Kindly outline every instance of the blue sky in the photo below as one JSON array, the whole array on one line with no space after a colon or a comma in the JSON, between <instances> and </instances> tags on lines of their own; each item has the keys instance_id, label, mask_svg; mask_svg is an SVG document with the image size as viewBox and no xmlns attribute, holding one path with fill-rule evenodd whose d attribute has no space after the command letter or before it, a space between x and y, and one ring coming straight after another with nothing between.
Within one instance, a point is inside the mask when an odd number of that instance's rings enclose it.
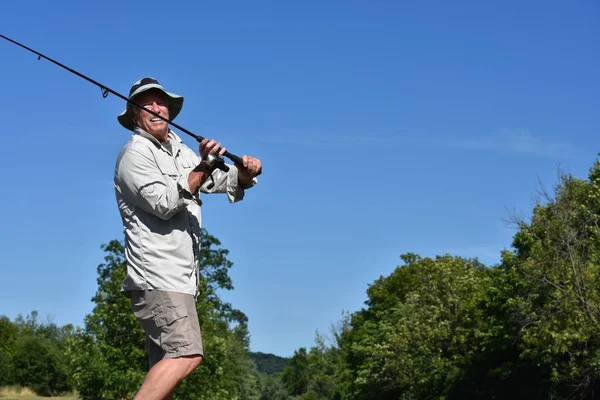
<instances>
[{"instance_id":1,"label":"blue sky","mask_svg":"<svg viewBox=\"0 0 600 400\"><path fill-rule=\"evenodd\" d=\"M430 256L447 253L478 258L489 265L497 262L500 250L509 247L514 230L505 223L511 209L530 215L540 181L552 187L560 169L585 178L599 151L600 3L592 0L548 1L437 1L169 2L37 2L25 0L3 4L1 32L126 95L131 83L144 76L156 77L170 90L186 97L184 108L176 122L199 135L219 139L233 154L251 154L263 160L264 173L243 202L230 206L224 196L205 196L204 225L230 252L235 289L222 296L248 315L252 350L288 356L301 346L312 346L316 330L326 334L342 315L362 308L370 282L395 270L401 253L412 252ZM123 237L112 186L114 160L129 134L116 123L125 101L111 95L104 100L98 87L2 39L0 43L0 68L3 154L0 163L3 174L0 241L0 313L12 318L35 310L59 324L81 324L93 305L90 300L96 290L96 267L104 260L100 245ZM186 143L196 149L194 140L184 135Z\"/></svg>"}]
</instances>

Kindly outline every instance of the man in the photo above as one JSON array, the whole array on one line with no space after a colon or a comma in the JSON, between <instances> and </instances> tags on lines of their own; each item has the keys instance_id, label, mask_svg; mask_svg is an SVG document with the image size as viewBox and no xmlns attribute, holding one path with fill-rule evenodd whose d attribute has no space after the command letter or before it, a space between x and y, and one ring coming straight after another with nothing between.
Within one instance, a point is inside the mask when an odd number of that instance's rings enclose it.
<instances>
[{"instance_id":1,"label":"man","mask_svg":"<svg viewBox=\"0 0 600 400\"><path fill-rule=\"evenodd\" d=\"M201 231L201 193L224 193L231 203L241 201L247 189L255 185L262 167L259 159L243 155L243 166L229 165L229 171L213 170L205 160L208 154L222 156L226 149L214 140L203 140L199 146L199 156L182 142L178 135L169 128L167 123L146 111L127 103L127 107L118 117L119 124L134 133L118 155L115 168L114 183L118 207L123 221L126 243L127 274L121 289L131 300L132 309L146 335L150 369L135 399L171 399L177 384L199 366L204 356L200 329L195 303L198 292L199 274L198 255ZM183 108L183 97L166 91L157 80L148 77L135 82L129 93L129 100L168 120L174 120Z\"/></svg>"}]
</instances>

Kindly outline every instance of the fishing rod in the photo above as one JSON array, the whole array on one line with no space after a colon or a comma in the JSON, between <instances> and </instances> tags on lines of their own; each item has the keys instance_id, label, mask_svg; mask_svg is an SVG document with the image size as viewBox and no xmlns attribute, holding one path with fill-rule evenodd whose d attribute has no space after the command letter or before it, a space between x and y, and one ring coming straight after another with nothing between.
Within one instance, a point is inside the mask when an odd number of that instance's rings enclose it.
<instances>
[{"instance_id":1,"label":"fishing rod","mask_svg":"<svg viewBox=\"0 0 600 400\"><path fill-rule=\"evenodd\" d=\"M0 37L37 55L39 60L43 58L63 68L76 75L101 88L103 98L106 98L110 93L147 112L182 131L200 142L206 138L195 134L175 123L155 113L148 109L143 107L117 92L102 84L68 67L57 61L50 58L39 52L1 34ZM231 160L236 164L243 167L243 160L238 156L227 151L222 154ZM216 163L215 167L228 171L228 167L220 160L216 160L213 158L208 162ZM260 176L262 171L258 171Z\"/></svg>"}]
</instances>

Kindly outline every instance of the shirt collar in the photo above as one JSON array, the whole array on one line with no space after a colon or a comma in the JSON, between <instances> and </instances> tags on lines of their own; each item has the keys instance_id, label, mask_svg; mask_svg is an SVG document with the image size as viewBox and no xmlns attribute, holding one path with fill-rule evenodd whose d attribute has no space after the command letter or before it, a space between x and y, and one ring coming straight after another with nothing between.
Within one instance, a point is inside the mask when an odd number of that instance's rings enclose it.
<instances>
[{"instance_id":1,"label":"shirt collar","mask_svg":"<svg viewBox=\"0 0 600 400\"><path fill-rule=\"evenodd\" d=\"M150 134L141 128L134 126L134 133L149 140L153 143L158 147L164 149L165 151L169 151L168 148L165 148L160 141ZM180 137L176 133L169 129L168 138L170 143L172 147L175 154L179 151L179 145L182 141Z\"/></svg>"}]
</instances>

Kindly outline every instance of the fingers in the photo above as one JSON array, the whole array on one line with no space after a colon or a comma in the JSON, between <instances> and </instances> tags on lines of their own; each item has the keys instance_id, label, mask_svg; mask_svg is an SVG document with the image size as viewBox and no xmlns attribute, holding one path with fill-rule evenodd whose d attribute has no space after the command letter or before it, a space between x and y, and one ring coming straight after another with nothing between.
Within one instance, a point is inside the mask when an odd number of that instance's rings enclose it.
<instances>
[{"instance_id":1,"label":"fingers","mask_svg":"<svg viewBox=\"0 0 600 400\"><path fill-rule=\"evenodd\" d=\"M201 153L204 152L205 147L206 147L207 142L208 144L208 139L204 139L200 142L199 149Z\"/></svg>"},{"instance_id":2,"label":"fingers","mask_svg":"<svg viewBox=\"0 0 600 400\"><path fill-rule=\"evenodd\" d=\"M242 158L243 165L246 170L251 174L256 176L261 169L262 167L262 164L260 160L256 158L245 155L243 155Z\"/></svg>"},{"instance_id":3,"label":"fingers","mask_svg":"<svg viewBox=\"0 0 600 400\"><path fill-rule=\"evenodd\" d=\"M262 168L262 164L260 160L258 159L254 159L255 163L255 174L259 174L260 173Z\"/></svg>"},{"instance_id":4,"label":"fingers","mask_svg":"<svg viewBox=\"0 0 600 400\"><path fill-rule=\"evenodd\" d=\"M204 138L200 143L199 149L201 156L208 154L218 154L222 157L226 151L226 147L221 147L221 143L216 141L213 139L209 140Z\"/></svg>"},{"instance_id":5,"label":"fingers","mask_svg":"<svg viewBox=\"0 0 600 400\"><path fill-rule=\"evenodd\" d=\"M216 154L218 151L221 145L213 139L207 143L205 149L206 152L212 154Z\"/></svg>"},{"instance_id":6,"label":"fingers","mask_svg":"<svg viewBox=\"0 0 600 400\"><path fill-rule=\"evenodd\" d=\"M221 143L214 140L203 139L200 143L199 147L201 156L203 157L207 154L218 154L222 157L226 151L226 147L221 147ZM262 164L260 160L256 158L247 155L243 155L241 158L243 164L244 172L255 176L259 174L262 168Z\"/></svg>"}]
</instances>

